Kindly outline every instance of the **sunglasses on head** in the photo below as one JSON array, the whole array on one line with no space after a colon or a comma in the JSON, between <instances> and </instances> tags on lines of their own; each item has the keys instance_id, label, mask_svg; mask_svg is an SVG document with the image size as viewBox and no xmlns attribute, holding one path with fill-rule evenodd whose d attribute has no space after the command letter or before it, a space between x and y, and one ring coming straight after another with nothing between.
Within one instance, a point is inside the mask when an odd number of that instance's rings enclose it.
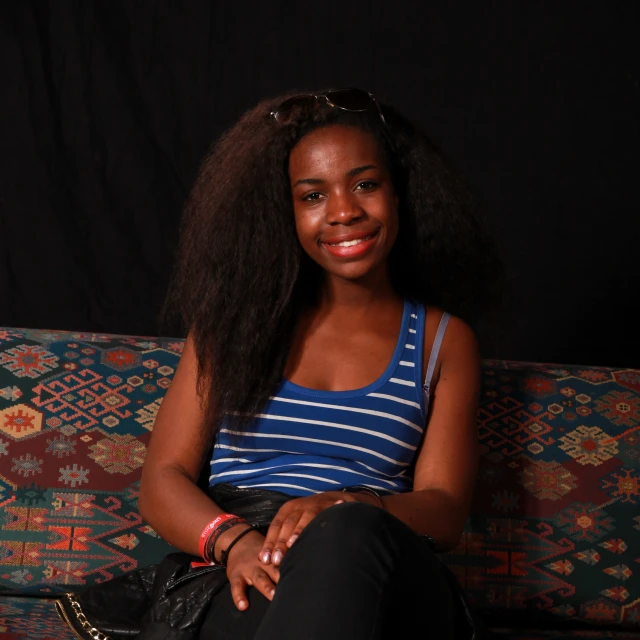
<instances>
[{"instance_id":1,"label":"sunglasses on head","mask_svg":"<svg viewBox=\"0 0 640 640\"><path fill-rule=\"evenodd\" d=\"M280 124L288 124L295 108L313 108L323 100L331 107L336 107L349 112L366 112L373 104L384 125L386 122L382 110L373 94L361 89L354 88L334 89L321 94L303 94L286 99L271 112L271 116Z\"/></svg>"}]
</instances>

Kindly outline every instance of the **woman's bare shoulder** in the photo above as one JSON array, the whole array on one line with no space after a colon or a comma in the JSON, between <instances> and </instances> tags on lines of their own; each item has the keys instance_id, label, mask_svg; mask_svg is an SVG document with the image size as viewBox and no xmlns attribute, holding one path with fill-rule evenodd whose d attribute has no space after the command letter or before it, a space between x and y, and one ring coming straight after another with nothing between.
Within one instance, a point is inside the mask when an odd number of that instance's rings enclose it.
<instances>
[{"instance_id":1,"label":"woman's bare shoulder","mask_svg":"<svg viewBox=\"0 0 640 640\"><path fill-rule=\"evenodd\" d=\"M478 361L478 346L476 334L470 325L463 319L454 315L450 315L443 338L432 380L432 385L436 384L439 379L442 367L444 361L454 359L458 360L462 359L469 361L470 366L476 366ZM445 312L442 308L434 305L425 305L426 310L423 359L423 369L425 373L440 322Z\"/></svg>"}]
</instances>

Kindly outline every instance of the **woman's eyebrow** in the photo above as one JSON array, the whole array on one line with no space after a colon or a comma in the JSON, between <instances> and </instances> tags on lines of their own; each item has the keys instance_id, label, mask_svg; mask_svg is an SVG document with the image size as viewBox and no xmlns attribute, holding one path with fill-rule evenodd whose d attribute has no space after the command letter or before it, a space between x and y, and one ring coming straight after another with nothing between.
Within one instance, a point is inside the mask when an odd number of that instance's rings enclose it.
<instances>
[{"instance_id":1,"label":"woman's eyebrow","mask_svg":"<svg viewBox=\"0 0 640 640\"><path fill-rule=\"evenodd\" d=\"M349 177L353 177L367 170L372 169L377 169L376 165L369 164L358 167L349 170L346 175Z\"/></svg>"},{"instance_id":2,"label":"woman's eyebrow","mask_svg":"<svg viewBox=\"0 0 640 640\"><path fill-rule=\"evenodd\" d=\"M294 183L293 187L297 186L299 184L321 184L325 181L319 178L304 178L298 180Z\"/></svg>"}]
</instances>

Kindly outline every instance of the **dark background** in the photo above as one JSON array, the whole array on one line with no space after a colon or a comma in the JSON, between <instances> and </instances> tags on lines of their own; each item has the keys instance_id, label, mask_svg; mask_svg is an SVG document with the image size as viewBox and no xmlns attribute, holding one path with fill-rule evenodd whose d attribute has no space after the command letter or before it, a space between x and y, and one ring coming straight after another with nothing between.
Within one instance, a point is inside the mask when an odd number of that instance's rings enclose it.
<instances>
[{"instance_id":1,"label":"dark background","mask_svg":"<svg viewBox=\"0 0 640 640\"><path fill-rule=\"evenodd\" d=\"M391 102L424 128L454 161L484 204L505 258L512 289L503 329L481 339L484 357L574 364L640 367L638 241L640 226L638 145L640 112L638 2L399 2L395 1L255 2L54 0L3 3L0 12L2 80L0 107L0 326L158 335L158 317L172 263L181 208L207 145L259 99L289 90L358 85Z\"/></svg>"}]
</instances>

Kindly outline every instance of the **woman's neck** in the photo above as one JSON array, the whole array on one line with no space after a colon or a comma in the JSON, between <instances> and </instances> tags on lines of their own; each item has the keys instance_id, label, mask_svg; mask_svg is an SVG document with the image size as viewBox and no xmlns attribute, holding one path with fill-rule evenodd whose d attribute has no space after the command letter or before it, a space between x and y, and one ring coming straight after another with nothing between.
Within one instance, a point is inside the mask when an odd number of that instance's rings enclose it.
<instances>
[{"instance_id":1,"label":"woman's neck","mask_svg":"<svg viewBox=\"0 0 640 640\"><path fill-rule=\"evenodd\" d=\"M368 278L360 280L349 280L327 276L321 286L318 298L318 307L324 315L329 315L346 313L367 315L377 308L396 305L403 300L393 287L387 271L377 274L371 274Z\"/></svg>"}]
</instances>

